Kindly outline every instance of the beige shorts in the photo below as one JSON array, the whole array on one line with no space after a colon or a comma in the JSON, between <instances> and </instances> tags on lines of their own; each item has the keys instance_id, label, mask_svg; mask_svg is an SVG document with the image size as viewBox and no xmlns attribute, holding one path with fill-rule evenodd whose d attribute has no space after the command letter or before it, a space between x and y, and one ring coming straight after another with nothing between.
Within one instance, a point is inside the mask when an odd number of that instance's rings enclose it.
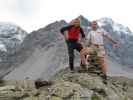
<instances>
[{"instance_id":1,"label":"beige shorts","mask_svg":"<svg viewBox=\"0 0 133 100\"><path fill-rule=\"evenodd\" d=\"M98 57L105 57L106 54L104 46L100 46L92 45L91 46L86 48L86 52L90 54L92 54L96 53Z\"/></svg>"}]
</instances>

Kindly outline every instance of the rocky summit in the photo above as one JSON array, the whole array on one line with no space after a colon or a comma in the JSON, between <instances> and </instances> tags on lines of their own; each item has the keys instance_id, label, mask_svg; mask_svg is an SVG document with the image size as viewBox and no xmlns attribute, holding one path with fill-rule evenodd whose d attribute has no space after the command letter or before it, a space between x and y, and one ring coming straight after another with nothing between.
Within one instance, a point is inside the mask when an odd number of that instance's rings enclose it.
<instances>
[{"instance_id":1,"label":"rocky summit","mask_svg":"<svg viewBox=\"0 0 133 100\"><path fill-rule=\"evenodd\" d=\"M84 72L80 72L76 71L73 73L70 72L68 68L61 70L51 78L51 80L47 82L40 79L35 81L33 81L27 78L27 79L19 81L1 81L0 92L0 100L133 100L133 80L127 79L129 78L119 77L108 77L107 84L105 84L103 79L99 76L101 75L97 73L93 73L96 71L90 72L88 71ZM39 84L40 81L40 86Z\"/></svg>"}]
</instances>

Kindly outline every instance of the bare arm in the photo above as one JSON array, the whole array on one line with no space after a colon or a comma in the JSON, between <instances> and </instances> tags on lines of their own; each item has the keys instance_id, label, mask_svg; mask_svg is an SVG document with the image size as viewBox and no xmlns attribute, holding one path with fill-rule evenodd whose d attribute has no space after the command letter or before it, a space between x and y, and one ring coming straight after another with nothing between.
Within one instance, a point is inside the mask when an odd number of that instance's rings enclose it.
<instances>
[{"instance_id":1,"label":"bare arm","mask_svg":"<svg viewBox=\"0 0 133 100\"><path fill-rule=\"evenodd\" d=\"M88 34L85 40L85 46L88 47L91 45L91 33L88 33Z\"/></svg>"},{"instance_id":2,"label":"bare arm","mask_svg":"<svg viewBox=\"0 0 133 100\"><path fill-rule=\"evenodd\" d=\"M119 45L117 41L113 40L114 39L110 36L112 35L107 34L103 36L105 37L113 43L113 48L119 47Z\"/></svg>"},{"instance_id":3,"label":"bare arm","mask_svg":"<svg viewBox=\"0 0 133 100\"><path fill-rule=\"evenodd\" d=\"M109 36L109 33L105 35L102 35L109 40L114 44L118 44L117 43L111 36L110 34Z\"/></svg>"},{"instance_id":4,"label":"bare arm","mask_svg":"<svg viewBox=\"0 0 133 100\"><path fill-rule=\"evenodd\" d=\"M90 45L90 40L86 39L85 44L86 47L89 47Z\"/></svg>"},{"instance_id":5,"label":"bare arm","mask_svg":"<svg viewBox=\"0 0 133 100\"><path fill-rule=\"evenodd\" d=\"M68 40L68 30L73 26L71 25L64 27L60 29L61 34L64 36L65 40Z\"/></svg>"},{"instance_id":6,"label":"bare arm","mask_svg":"<svg viewBox=\"0 0 133 100\"><path fill-rule=\"evenodd\" d=\"M64 36L65 40L68 40L68 31L64 31Z\"/></svg>"}]
</instances>

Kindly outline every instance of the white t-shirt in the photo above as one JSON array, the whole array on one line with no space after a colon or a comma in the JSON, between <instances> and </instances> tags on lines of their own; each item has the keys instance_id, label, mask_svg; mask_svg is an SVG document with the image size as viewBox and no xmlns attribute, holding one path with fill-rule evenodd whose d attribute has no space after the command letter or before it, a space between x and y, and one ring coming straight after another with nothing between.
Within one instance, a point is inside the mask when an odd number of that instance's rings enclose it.
<instances>
[{"instance_id":1,"label":"white t-shirt","mask_svg":"<svg viewBox=\"0 0 133 100\"><path fill-rule=\"evenodd\" d=\"M88 33L87 38L88 42L93 44L100 45L104 45L103 38L103 36L109 34L107 32L100 28L96 30L92 30Z\"/></svg>"}]
</instances>

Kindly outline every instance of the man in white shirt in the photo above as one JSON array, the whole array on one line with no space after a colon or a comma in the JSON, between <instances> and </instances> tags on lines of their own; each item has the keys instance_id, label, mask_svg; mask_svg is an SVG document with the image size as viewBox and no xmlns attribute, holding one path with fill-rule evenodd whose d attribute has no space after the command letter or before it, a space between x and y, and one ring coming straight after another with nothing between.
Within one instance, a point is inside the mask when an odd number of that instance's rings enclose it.
<instances>
[{"instance_id":1,"label":"man in white shirt","mask_svg":"<svg viewBox=\"0 0 133 100\"><path fill-rule=\"evenodd\" d=\"M83 48L80 54L81 56L81 61L82 65L86 65L86 60L85 56L95 52L97 53L98 61L101 67L101 69L103 73L105 76L106 78L107 67L105 58L106 52L105 52L103 39L104 37L108 39L113 43L113 47L117 47L118 45L118 43L112 39L113 38L109 35L110 34L106 32L102 29L98 28L98 25L96 21L92 21L91 26L92 30L89 32L87 37L86 44L87 47Z\"/></svg>"}]
</instances>

